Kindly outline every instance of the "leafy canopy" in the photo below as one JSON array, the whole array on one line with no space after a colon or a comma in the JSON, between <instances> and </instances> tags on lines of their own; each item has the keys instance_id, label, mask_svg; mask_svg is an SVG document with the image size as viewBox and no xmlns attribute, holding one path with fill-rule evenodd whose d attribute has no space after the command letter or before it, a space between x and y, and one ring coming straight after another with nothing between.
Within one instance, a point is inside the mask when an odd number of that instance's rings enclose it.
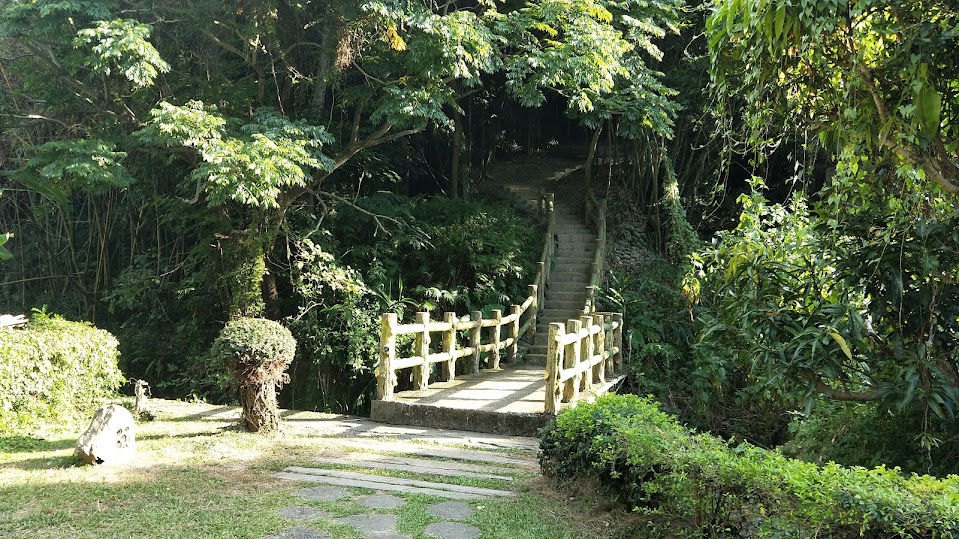
<instances>
[{"instance_id":1,"label":"leafy canopy","mask_svg":"<svg viewBox=\"0 0 959 539\"><path fill-rule=\"evenodd\" d=\"M818 134L824 147L835 154L845 151L869 157L874 180L892 182L897 177L889 172L901 167L916 170L923 180L930 180L949 193L959 191L959 78L959 6L948 0L798 0L717 0L707 24L714 94L721 112L730 123L736 111L741 111L748 131L746 146L758 150L776 145L788 128L809 129Z\"/></svg>"}]
</instances>

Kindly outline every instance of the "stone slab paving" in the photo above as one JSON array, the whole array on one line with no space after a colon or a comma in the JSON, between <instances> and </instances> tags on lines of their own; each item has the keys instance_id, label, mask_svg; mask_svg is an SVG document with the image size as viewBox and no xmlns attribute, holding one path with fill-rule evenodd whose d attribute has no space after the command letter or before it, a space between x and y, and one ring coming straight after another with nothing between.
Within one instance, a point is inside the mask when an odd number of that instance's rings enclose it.
<instances>
[{"instance_id":1,"label":"stone slab paving","mask_svg":"<svg viewBox=\"0 0 959 539\"><path fill-rule=\"evenodd\" d=\"M291 466L286 468L281 472L273 475L278 478L285 479L312 481L336 485L359 486L367 488L387 490L401 490L396 487L401 487L433 491L434 496L437 492L445 493L440 496L463 499L464 495L468 498L511 497L516 495L515 492L497 489L480 488L454 484L414 480L387 476L318 468L307 468ZM456 494L460 496L449 496L450 493Z\"/></svg>"},{"instance_id":2,"label":"stone slab paving","mask_svg":"<svg viewBox=\"0 0 959 539\"><path fill-rule=\"evenodd\" d=\"M396 515L378 514L362 514L344 517L336 519L336 522L347 525L367 534L380 534L392 532L395 530L398 519Z\"/></svg>"},{"instance_id":3,"label":"stone slab paving","mask_svg":"<svg viewBox=\"0 0 959 539\"><path fill-rule=\"evenodd\" d=\"M356 502L363 507L374 509L392 509L400 507L405 504L405 499L401 497L387 494L374 494L360 497L356 499Z\"/></svg>"},{"instance_id":4,"label":"stone slab paving","mask_svg":"<svg viewBox=\"0 0 959 539\"><path fill-rule=\"evenodd\" d=\"M472 507L466 503L458 502L441 502L428 507L427 512L442 519L451 520L464 520L469 518L472 513Z\"/></svg>"},{"instance_id":5,"label":"stone slab paving","mask_svg":"<svg viewBox=\"0 0 959 539\"><path fill-rule=\"evenodd\" d=\"M375 534L373 535L367 535L362 539L411 539L410 537L405 535L391 534Z\"/></svg>"},{"instance_id":6,"label":"stone slab paving","mask_svg":"<svg viewBox=\"0 0 959 539\"><path fill-rule=\"evenodd\" d=\"M321 531L304 528L293 528L276 535L271 535L265 539L330 539L329 535Z\"/></svg>"},{"instance_id":7,"label":"stone slab paving","mask_svg":"<svg viewBox=\"0 0 959 539\"><path fill-rule=\"evenodd\" d=\"M278 509L279 514L285 518L293 520L312 520L329 516L327 512L314 507L304 506L295 506Z\"/></svg>"},{"instance_id":8,"label":"stone slab paving","mask_svg":"<svg viewBox=\"0 0 959 539\"><path fill-rule=\"evenodd\" d=\"M346 489L332 486L318 486L300 489L295 494L304 500L315 501L336 501L350 495Z\"/></svg>"},{"instance_id":9,"label":"stone slab paving","mask_svg":"<svg viewBox=\"0 0 959 539\"><path fill-rule=\"evenodd\" d=\"M424 531L427 535L441 539L476 539L480 534L480 530L475 527L459 523L449 522L441 522L428 525Z\"/></svg>"}]
</instances>

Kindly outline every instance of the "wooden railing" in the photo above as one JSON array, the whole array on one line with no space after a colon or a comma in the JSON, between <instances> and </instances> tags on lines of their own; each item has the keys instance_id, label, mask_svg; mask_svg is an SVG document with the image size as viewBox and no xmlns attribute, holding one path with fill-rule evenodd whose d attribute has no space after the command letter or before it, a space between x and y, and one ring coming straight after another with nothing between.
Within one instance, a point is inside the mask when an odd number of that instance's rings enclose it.
<instances>
[{"instance_id":1,"label":"wooden railing","mask_svg":"<svg viewBox=\"0 0 959 539\"><path fill-rule=\"evenodd\" d=\"M586 216L587 224L595 226L597 236L593 262L591 264L589 284L587 290L585 306L583 314L588 315L595 311L596 293L602 282L606 254L607 232L606 216L607 212L607 198L597 200L591 193L587 198L586 205Z\"/></svg>"},{"instance_id":2,"label":"wooden railing","mask_svg":"<svg viewBox=\"0 0 959 539\"><path fill-rule=\"evenodd\" d=\"M444 313L443 321L431 321L429 312L416 312L414 324L399 324L397 313L386 313L381 316L380 362L377 371L377 397L382 400L392 400L397 382L396 370L413 368L413 385L416 390L427 390L432 364L440 364L439 378L443 381L454 380L456 373L456 360L469 357L469 373L479 372L483 354L487 356L487 367L494 370L500 367L500 353L505 350L506 361L512 361L516 358L520 336L536 334L537 314L543 303L554 251L555 218L553 193L544 193L538 199L538 211L546 226L541 256L537 264L537 273L533 283L528 288L528 298L520 305L512 305L507 316L498 310L492 310L490 318L483 318L481 311L472 311L469 317L460 317L451 312ZM397 336L414 335L413 356L396 358ZM439 348L432 346L434 334L441 334Z\"/></svg>"},{"instance_id":3,"label":"wooden railing","mask_svg":"<svg viewBox=\"0 0 959 539\"><path fill-rule=\"evenodd\" d=\"M622 368L622 336L623 318L621 313L597 313L591 316L585 315L579 320L568 320L565 326L561 323L550 323L546 358L547 362L545 412L556 414L562 402L574 403L581 392L591 391L594 384L605 384L606 371L619 372Z\"/></svg>"}]
</instances>

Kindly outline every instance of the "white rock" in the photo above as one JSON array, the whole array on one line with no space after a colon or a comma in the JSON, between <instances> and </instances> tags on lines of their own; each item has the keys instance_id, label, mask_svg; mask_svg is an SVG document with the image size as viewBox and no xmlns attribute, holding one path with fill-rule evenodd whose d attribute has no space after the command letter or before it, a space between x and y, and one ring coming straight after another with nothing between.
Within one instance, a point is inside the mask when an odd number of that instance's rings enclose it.
<instances>
[{"instance_id":1,"label":"white rock","mask_svg":"<svg viewBox=\"0 0 959 539\"><path fill-rule=\"evenodd\" d=\"M76 445L76 455L89 464L125 464L134 458L136 449L135 436L135 421L127 409L118 405L109 405L99 409L94 416L89 427L79 438Z\"/></svg>"}]
</instances>

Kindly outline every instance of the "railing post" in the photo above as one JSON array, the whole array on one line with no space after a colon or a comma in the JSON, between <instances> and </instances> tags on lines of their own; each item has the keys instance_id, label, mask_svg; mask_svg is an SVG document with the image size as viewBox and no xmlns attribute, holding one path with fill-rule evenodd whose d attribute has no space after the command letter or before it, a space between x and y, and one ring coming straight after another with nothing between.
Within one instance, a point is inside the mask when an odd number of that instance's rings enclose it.
<instances>
[{"instance_id":1,"label":"railing post","mask_svg":"<svg viewBox=\"0 0 959 539\"><path fill-rule=\"evenodd\" d=\"M491 352L489 364L492 369L500 369L500 354L501 336L502 314L502 310L492 310L491 313L492 318L495 322L495 324L492 328L492 338L493 348Z\"/></svg>"},{"instance_id":2,"label":"railing post","mask_svg":"<svg viewBox=\"0 0 959 539\"><path fill-rule=\"evenodd\" d=\"M531 338L535 337L538 317L539 299L539 288L536 284L528 286L528 296L533 298L533 302L531 304L529 309L530 315L529 319L531 320L529 328L526 337Z\"/></svg>"},{"instance_id":3,"label":"railing post","mask_svg":"<svg viewBox=\"0 0 959 539\"><path fill-rule=\"evenodd\" d=\"M423 330L416 335L414 346L415 353L422 358L422 364L413 367L413 383L415 390L427 390L430 373L430 364L428 360L430 341L429 332L427 326L430 321L429 312L416 312L416 324L421 324L424 326Z\"/></svg>"},{"instance_id":4,"label":"railing post","mask_svg":"<svg viewBox=\"0 0 959 539\"><path fill-rule=\"evenodd\" d=\"M563 369L569 369L577 367L580 361L581 344L579 339L568 344L564 352L563 365ZM578 376L574 376L565 382L563 390L563 402L575 402L578 396L579 388L579 383ZM579 337L579 333L583 324L578 320L568 320L566 330L567 334L575 334Z\"/></svg>"},{"instance_id":5,"label":"railing post","mask_svg":"<svg viewBox=\"0 0 959 539\"><path fill-rule=\"evenodd\" d=\"M379 399L386 401L392 400L394 387L396 383L395 375L393 371L392 364L395 357L395 348L396 344L395 331L395 327L397 324L397 317L396 313L385 313L381 315L381 330L379 364L377 372L377 394Z\"/></svg>"},{"instance_id":6,"label":"railing post","mask_svg":"<svg viewBox=\"0 0 959 539\"><path fill-rule=\"evenodd\" d=\"M613 320L617 325L616 329L613 330L612 339L613 337L613 346L617 350L613 357L613 367L616 372L622 372L623 366L623 313L613 313L612 316Z\"/></svg>"},{"instance_id":7,"label":"railing post","mask_svg":"<svg viewBox=\"0 0 959 539\"><path fill-rule=\"evenodd\" d=\"M444 315L444 323L449 324L450 328L443 333L443 338L442 342L443 352L449 354L450 358L448 361L442 363L441 370L441 376L444 381L453 381L455 378L455 370L456 360L454 356L456 349L456 331L457 317L454 312L446 312Z\"/></svg>"},{"instance_id":8,"label":"railing post","mask_svg":"<svg viewBox=\"0 0 959 539\"><path fill-rule=\"evenodd\" d=\"M593 320L592 316L582 316L581 319L582 326L587 330L587 334L582 339L580 345L580 361L586 363L591 363L594 350L593 339L591 331ZM592 388L592 368L578 375L580 390L584 392L589 392Z\"/></svg>"},{"instance_id":9,"label":"railing post","mask_svg":"<svg viewBox=\"0 0 959 539\"><path fill-rule=\"evenodd\" d=\"M606 330L604 325L607 321L605 316L601 314L596 314L593 318L593 322L600 327L600 331L596 335L594 350L602 359L596 364L592 370L593 384L603 384L605 380L606 363L608 360L606 349L606 341L605 334Z\"/></svg>"},{"instance_id":10,"label":"railing post","mask_svg":"<svg viewBox=\"0 0 959 539\"><path fill-rule=\"evenodd\" d=\"M474 326L470 330L470 347L472 348L473 352L471 364L471 373L474 374L478 373L480 368L480 352L479 348L481 344L481 335L482 329L481 325L482 319L482 312L478 311L471 311L471 320Z\"/></svg>"},{"instance_id":11,"label":"railing post","mask_svg":"<svg viewBox=\"0 0 959 539\"><path fill-rule=\"evenodd\" d=\"M584 314L592 314L595 310L595 301L596 287L591 285L586 287L586 301L584 309Z\"/></svg>"},{"instance_id":12,"label":"railing post","mask_svg":"<svg viewBox=\"0 0 959 539\"><path fill-rule=\"evenodd\" d=\"M560 386L558 382L563 349L559 344L560 339L564 336L564 329L562 323L551 323L549 326L546 361L547 365L545 396L545 413L554 414L560 409L561 395Z\"/></svg>"},{"instance_id":13,"label":"railing post","mask_svg":"<svg viewBox=\"0 0 959 539\"><path fill-rule=\"evenodd\" d=\"M515 361L518 350L518 344L520 324L521 307L517 305L512 305L510 309L510 316L513 317L513 321L508 326L507 338L510 339L510 343L507 349L506 356L507 362L511 363Z\"/></svg>"}]
</instances>

